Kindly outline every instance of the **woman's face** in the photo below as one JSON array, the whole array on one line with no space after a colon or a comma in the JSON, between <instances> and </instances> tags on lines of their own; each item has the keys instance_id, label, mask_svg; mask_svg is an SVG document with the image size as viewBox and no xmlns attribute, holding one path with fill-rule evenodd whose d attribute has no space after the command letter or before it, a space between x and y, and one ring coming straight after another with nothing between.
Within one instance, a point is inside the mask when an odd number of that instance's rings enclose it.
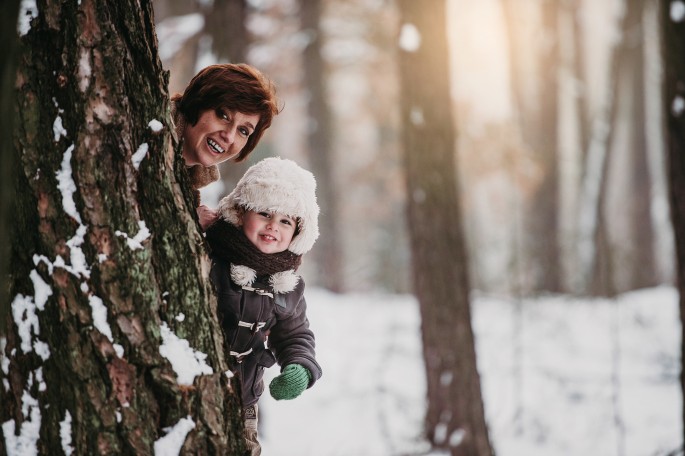
<instances>
[{"instance_id":1,"label":"woman's face","mask_svg":"<svg viewBox=\"0 0 685 456\"><path fill-rule=\"evenodd\" d=\"M226 109L201 111L196 125L186 124L183 134L183 157L187 166L200 165L207 167L226 161L237 156L246 144L249 137L254 131L260 119L259 115L255 114L250 115Z\"/></svg>"},{"instance_id":2,"label":"woman's face","mask_svg":"<svg viewBox=\"0 0 685 456\"><path fill-rule=\"evenodd\" d=\"M288 248L296 230L296 220L293 218L284 214L264 211L258 212L248 210L242 216L242 226L245 236L263 253L270 254L282 252Z\"/></svg>"}]
</instances>

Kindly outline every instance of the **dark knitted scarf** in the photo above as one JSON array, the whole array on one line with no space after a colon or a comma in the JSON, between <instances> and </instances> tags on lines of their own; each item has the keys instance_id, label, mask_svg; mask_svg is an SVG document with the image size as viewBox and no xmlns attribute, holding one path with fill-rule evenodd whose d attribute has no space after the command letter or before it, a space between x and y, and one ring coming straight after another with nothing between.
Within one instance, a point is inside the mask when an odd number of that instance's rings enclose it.
<instances>
[{"instance_id":1,"label":"dark knitted scarf","mask_svg":"<svg viewBox=\"0 0 685 456\"><path fill-rule=\"evenodd\" d=\"M258 250L247 238L241 229L220 218L206 230L206 237L211 250L211 255L216 256L232 264L246 266L256 271L257 276L269 275L288 270L296 270L301 262L301 256L287 250L273 254L265 254Z\"/></svg>"}]
</instances>

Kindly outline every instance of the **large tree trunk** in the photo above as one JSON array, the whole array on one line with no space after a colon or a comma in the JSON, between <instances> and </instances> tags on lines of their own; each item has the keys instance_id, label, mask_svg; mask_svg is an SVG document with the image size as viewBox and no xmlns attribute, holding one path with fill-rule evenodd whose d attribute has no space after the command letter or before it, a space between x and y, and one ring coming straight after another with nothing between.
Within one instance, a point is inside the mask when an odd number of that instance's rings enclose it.
<instances>
[{"instance_id":1,"label":"large tree trunk","mask_svg":"<svg viewBox=\"0 0 685 456\"><path fill-rule=\"evenodd\" d=\"M400 60L402 136L408 192L408 217L414 281L414 291L420 303L423 349L426 367L428 409L426 417L426 435L435 446L449 449L452 455L492 455L484 413L471 319L467 254L465 250L455 160L456 138L451 99L444 0L422 1L404 0L399 2L402 27Z\"/></svg>"},{"instance_id":2,"label":"large tree trunk","mask_svg":"<svg viewBox=\"0 0 685 456\"><path fill-rule=\"evenodd\" d=\"M681 340L681 389L685 397L685 355L685 161L685 86L683 82L685 78L685 12L678 10L678 4L669 0L661 0L660 5L660 13L663 45L662 50L664 70L663 87L663 109L668 157L668 168L671 210L675 235L676 259L676 279L679 295L681 328L683 328ZM682 415L685 424L685 406Z\"/></svg>"},{"instance_id":3,"label":"large tree trunk","mask_svg":"<svg viewBox=\"0 0 685 456\"><path fill-rule=\"evenodd\" d=\"M22 39L23 49L18 67L15 145L17 153L13 174L17 205L13 220L10 285L12 311L2 369L5 388L0 388L2 428L6 453L55 454L72 449L77 454L153 454L170 427L182 437L184 454L235 454L242 449L240 409L233 379L227 380L222 336L215 316L216 303L207 279L207 262L190 201L187 178L179 153L170 148L167 79L159 61L150 1L74 2L42 1L28 32ZM185 340L190 343L185 352L169 344ZM158 132L152 120L160 121L164 129Z\"/></svg>"},{"instance_id":4,"label":"large tree trunk","mask_svg":"<svg viewBox=\"0 0 685 456\"><path fill-rule=\"evenodd\" d=\"M320 28L322 5L320 0L306 0L301 3L302 28L309 38L308 44L304 51L304 75L308 106L308 125L309 159L313 172L317 177L317 191L320 204L323 209L320 220L321 237L313 251L319 270L318 284L334 292L343 292L343 254L341 246L342 237L338 215L338 199L335 194L336 181L333 169L335 163L332 142L332 115L328 106L325 84L325 66L321 52L322 42L322 34Z\"/></svg>"}]
</instances>

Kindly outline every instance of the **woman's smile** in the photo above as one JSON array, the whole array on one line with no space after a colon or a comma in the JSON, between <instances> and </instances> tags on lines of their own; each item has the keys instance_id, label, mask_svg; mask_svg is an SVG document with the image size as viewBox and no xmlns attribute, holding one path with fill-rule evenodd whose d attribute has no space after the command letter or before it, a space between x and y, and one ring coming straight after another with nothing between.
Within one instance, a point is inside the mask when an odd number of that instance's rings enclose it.
<instances>
[{"instance_id":1,"label":"woman's smile","mask_svg":"<svg viewBox=\"0 0 685 456\"><path fill-rule=\"evenodd\" d=\"M209 109L201 112L195 125L186 125L184 133L183 156L187 166L201 165L207 167L216 165L239 155L259 121L259 115L253 114L246 114L239 112L222 109Z\"/></svg>"}]
</instances>

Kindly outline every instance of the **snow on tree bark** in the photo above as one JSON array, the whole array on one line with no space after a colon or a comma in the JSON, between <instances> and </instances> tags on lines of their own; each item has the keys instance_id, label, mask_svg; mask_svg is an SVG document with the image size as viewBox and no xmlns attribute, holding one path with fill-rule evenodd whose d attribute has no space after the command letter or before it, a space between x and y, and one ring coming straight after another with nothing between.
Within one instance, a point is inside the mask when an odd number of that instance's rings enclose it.
<instances>
[{"instance_id":1,"label":"snow on tree bark","mask_svg":"<svg viewBox=\"0 0 685 456\"><path fill-rule=\"evenodd\" d=\"M149 454L174 439L164 438L172 432L182 454L234 454L242 449L239 400L225 360L222 335L216 319L216 303L207 278L208 264L192 209L187 176L179 154L172 149L167 89L168 77L158 58L150 1L97 2L84 0L77 2L42 1L30 14L24 30L17 79L14 186L17 192L12 229L10 292L12 311L2 362L3 385L0 389L3 454L70 454ZM189 374L172 363L177 352L164 356L162 327L166 326L178 340L183 340L199 366L185 386L180 380Z\"/></svg>"}]
</instances>

